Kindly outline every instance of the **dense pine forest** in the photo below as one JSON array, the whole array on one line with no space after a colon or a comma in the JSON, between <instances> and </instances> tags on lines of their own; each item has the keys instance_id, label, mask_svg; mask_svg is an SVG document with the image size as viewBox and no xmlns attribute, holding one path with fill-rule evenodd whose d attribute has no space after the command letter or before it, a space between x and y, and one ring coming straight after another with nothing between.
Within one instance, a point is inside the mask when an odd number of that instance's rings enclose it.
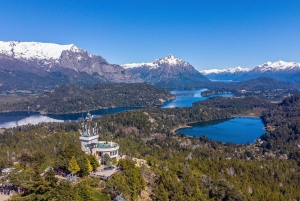
<instances>
[{"instance_id":1,"label":"dense pine forest","mask_svg":"<svg viewBox=\"0 0 300 201\"><path fill-rule=\"evenodd\" d=\"M38 95L34 95L11 103L9 101L5 102L0 102L0 111L36 111L53 114L74 113L105 108L141 106L146 107L160 105L164 102L175 98L175 96L169 93L167 90L155 87L155 86L143 83L131 84L97 84L88 86L68 85L63 85L53 90Z\"/></svg>"},{"instance_id":2,"label":"dense pine forest","mask_svg":"<svg viewBox=\"0 0 300 201\"><path fill-rule=\"evenodd\" d=\"M93 121L98 122L101 134L100 138L104 140L112 140L119 143L121 153L129 157L125 160L121 160L119 164L123 171L116 173L109 181L101 181L97 178L87 178L89 168L85 160L94 161L81 151L78 138L80 125L76 123L42 123L35 126L29 125L4 130L0 136L0 169L11 166L18 161L17 169L22 169L24 173L18 175L18 170L10 177L17 184L21 184L27 191L12 200L60 200L61 196L66 200L110 200L121 194L127 200L247 200L300 200L300 182L299 169L300 165L299 136L300 94L286 98L278 105L256 97L242 98L212 98L196 103L191 108L172 108L168 109L152 108L135 111L128 111L104 116ZM212 120L221 120L239 115L253 115L262 118L266 126L266 134L261 136L261 140L253 144L242 144L224 143L210 140L205 136L197 137L188 137L181 133L175 134L176 128L195 122L206 122ZM77 174L83 178L75 184L64 182L57 183L51 171L40 177L40 173L49 165L54 167L67 168L72 156L76 157L81 170ZM146 160L146 165L139 167L135 166L134 158Z\"/></svg>"}]
</instances>

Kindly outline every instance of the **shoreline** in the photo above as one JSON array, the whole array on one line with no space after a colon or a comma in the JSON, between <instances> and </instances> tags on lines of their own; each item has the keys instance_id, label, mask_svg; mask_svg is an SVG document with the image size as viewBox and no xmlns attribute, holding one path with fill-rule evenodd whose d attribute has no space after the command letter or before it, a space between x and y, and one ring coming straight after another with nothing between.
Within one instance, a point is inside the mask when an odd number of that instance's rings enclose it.
<instances>
[{"instance_id":1,"label":"shoreline","mask_svg":"<svg viewBox=\"0 0 300 201\"><path fill-rule=\"evenodd\" d=\"M185 124L179 125L179 126L171 130L172 133L175 134L176 130L183 128L193 128L193 126L189 126L188 124L199 123L203 123L201 122L191 122L187 124ZM261 119L261 117L259 116L252 115L254 116L248 115L235 115L229 118L257 118ZM214 119L217 120L222 120L220 119ZM205 121L203 122L207 122L209 121ZM266 126L265 124L264 129ZM212 121L211 119L210 121ZM265 130L267 130L266 128Z\"/></svg>"},{"instance_id":2,"label":"shoreline","mask_svg":"<svg viewBox=\"0 0 300 201\"><path fill-rule=\"evenodd\" d=\"M36 111L20 110L12 110L0 111L0 114L5 114L15 112L22 112L33 113L37 113L41 115L60 115L77 114L84 113L93 111L102 110L112 109L119 108L147 108L147 106L121 106L119 107L101 108L90 110L86 110L73 112L65 113L50 113L43 111ZM155 107L154 105L153 107Z\"/></svg>"},{"instance_id":3,"label":"shoreline","mask_svg":"<svg viewBox=\"0 0 300 201\"><path fill-rule=\"evenodd\" d=\"M171 130L173 131L170 131L174 134L176 134L175 131L182 128L191 128L194 126L190 126L186 124L182 124L184 125L179 125L179 126Z\"/></svg>"},{"instance_id":4,"label":"shoreline","mask_svg":"<svg viewBox=\"0 0 300 201\"><path fill-rule=\"evenodd\" d=\"M155 104L148 106L125 106L107 107L100 107L96 109L88 110L84 110L71 112L63 113L52 113L41 110L42 111L24 110L8 110L0 111L0 114L2 114L16 112L22 112L35 113L39 113L41 115L61 115L72 114L76 114L88 112L99 110L113 109L118 108L146 108L157 107L161 106L166 102L176 99L176 96L173 97L163 102L160 103L162 104Z\"/></svg>"}]
</instances>

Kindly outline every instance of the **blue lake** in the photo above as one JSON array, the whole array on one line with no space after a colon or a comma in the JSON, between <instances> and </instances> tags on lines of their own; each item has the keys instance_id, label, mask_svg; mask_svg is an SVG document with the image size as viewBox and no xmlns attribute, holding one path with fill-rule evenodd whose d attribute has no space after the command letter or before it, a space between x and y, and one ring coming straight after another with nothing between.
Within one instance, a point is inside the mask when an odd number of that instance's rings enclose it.
<instances>
[{"instance_id":1,"label":"blue lake","mask_svg":"<svg viewBox=\"0 0 300 201\"><path fill-rule=\"evenodd\" d=\"M37 112L11 112L7 113L0 113L0 128L8 128L13 127L30 124L37 124L41 122L65 122L76 121L81 120L81 119L86 117L87 113L87 112L80 113L64 114L60 114L56 115L52 114L43 115ZM97 118L102 116L104 115L111 114L128 110L135 110L143 108L141 107L120 107L118 108L101 109L92 111L89 112L93 115L93 118Z\"/></svg>"},{"instance_id":2,"label":"blue lake","mask_svg":"<svg viewBox=\"0 0 300 201\"><path fill-rule=\"evenodd\" d=\"M254 143L254 140L259 138L263 134L266 132L264 128L264 124L260 118L248 117L238 117L230 119L222 120L217 120L205 122L190 124L191 128L183 128L176 130L176 134L177 133L181 132L189 136L194 136L198 137L201 136L206 135L208 139L211 139L217 141L237 143L238 144Z\"/></svg>"},{"instance_id":3,"label":"blue lake","mask_svg":"<svg viewBox=\"0 0 300 201\"><path fill-rule=\"evenodd\" d=\"M218 96L226 97L230 97L233 95L231 94L220 94L209 96L204 96L206 97L201 96L201 92L208 90L206 89L203 89L199 90L187 90L175 91L171 91L172 94L176 95L176 99L166 102L160 107L165 108L184 107L191 107L194 102L206 100L208 98Z\"/></svg>"},{"instance_id":4,"label":"blue lake","mask_svg":"<svg viewBox=\"0 0 300 201\"><path fill-rule=\"evenodd\" d=\"M0 128L6 128L19 126L29 124L37 124L41 122L67 122L80 120L81 118L86 117L87 112L81 113L64 114L56 115L49 114L43 115L36 112L10 112L8 113L0 113ZM161 106L162 108L185 107L191 107L193 103L198 101L202 101L210 97L219 96L229 97L233 94L220 94L211 96L203 97L201 96L201 92L207 89L202 89L200 90L185 90L171 91L172 94L176 95L176 99L166 102ZM90 112L93 116L93 118L97 118L108 114L112 114L128 110L136 110L144 107L120 107L118 108L114 108L95 110Z\"/></svg>"}]
</instances>

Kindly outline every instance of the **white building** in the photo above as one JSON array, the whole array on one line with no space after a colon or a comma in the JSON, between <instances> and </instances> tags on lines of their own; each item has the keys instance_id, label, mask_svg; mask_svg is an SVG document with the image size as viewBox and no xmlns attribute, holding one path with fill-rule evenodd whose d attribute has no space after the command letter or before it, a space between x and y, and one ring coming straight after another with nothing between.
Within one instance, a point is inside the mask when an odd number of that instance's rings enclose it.
<instances>
[{"instance_id":1,"label":"white building","mask_svg":"<svg viewBox=\"0 0 300 201\"><path fill-rule=\"evenodd\" d=\"M90 126L92 118L92 117L90 113L88 113L86 119L86 124L82 122L82 130L80 133L81 149L87 154L91 154L95 155L98 159L99 163L101 163L101 158L106 154L107 154L112 158L116 158L118 155L119 146L116 142L100 141L98 140L99 136L98 128L97 127L97 122L92 129Z\"/></svg>"}]
</instances>

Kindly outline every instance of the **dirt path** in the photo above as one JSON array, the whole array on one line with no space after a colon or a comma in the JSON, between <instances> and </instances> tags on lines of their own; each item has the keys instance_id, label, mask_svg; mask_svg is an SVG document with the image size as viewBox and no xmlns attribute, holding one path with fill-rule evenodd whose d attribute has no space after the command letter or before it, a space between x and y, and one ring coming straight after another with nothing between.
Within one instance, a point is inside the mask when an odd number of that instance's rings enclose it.
<instances>
[{"instance_id":1,"label":"dirt path","mask_svg":"<svg viewBox=\"0 0 300 201\"><path fill-rule=\"evenodd\" d=\"M10 197L11 199L11 196L5 195L0 193L0 201L7 201Z\"/></svg>"}]
</instances>

